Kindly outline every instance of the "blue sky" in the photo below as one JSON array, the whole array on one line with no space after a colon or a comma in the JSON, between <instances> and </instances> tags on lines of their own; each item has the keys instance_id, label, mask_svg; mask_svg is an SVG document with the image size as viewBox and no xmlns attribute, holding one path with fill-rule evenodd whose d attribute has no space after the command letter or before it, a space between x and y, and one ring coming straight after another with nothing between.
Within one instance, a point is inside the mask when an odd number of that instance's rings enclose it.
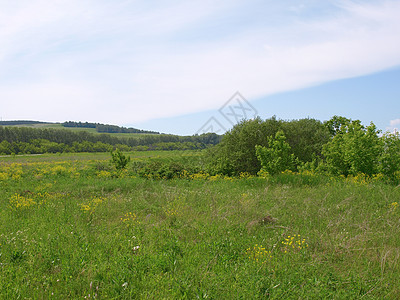
<instances>
[{"instance_id":1,"label":"blue sky","mask_svg":"<svg viewBox=\"0 0 400 300\"><path fill-rule=\"evenodd\" d=\"M381 130L392 130L400 127L399 84L400 80L400 0L336 1L275 1L271 0L257 1L198 1L60 0L56 1L34 0L7 1L0 0L0 116L3 120L22 119L49 121L64 121L69 120L99 122L180 134L195 134L211 116L224 123L218 110L238 90L264 119L274 115L283 119L310 117L325 120L336 114L368 122L373 121Z\"/></svg>"},{"instance_id":2,"label":"blue sky","mask_svg":"<svg viewBox=\"0 0 400 300\"><path fill-rule=\"evenodd\" d=\"M363 124L368 125L371 121L383 132L388 130L392 132L395 128L400 129L400 67L372 74L346 79L335 80L315 86L275 94L257 99L251 102L257 113L262 119L270 118L274 115L278 118L285 120L305 118L313 118L323 121L328 120L335 115L345 116L349 118L361 120ZM227 130L233 126L216 110L209 110L204 112L185 115L177 117L165 118L147 121L139 125L154 130L164 129L164 132L170 132L182 134L192 134L196 132L201 133L200 129L210 118L215 117Z\"/></svg>"}]
</instances>

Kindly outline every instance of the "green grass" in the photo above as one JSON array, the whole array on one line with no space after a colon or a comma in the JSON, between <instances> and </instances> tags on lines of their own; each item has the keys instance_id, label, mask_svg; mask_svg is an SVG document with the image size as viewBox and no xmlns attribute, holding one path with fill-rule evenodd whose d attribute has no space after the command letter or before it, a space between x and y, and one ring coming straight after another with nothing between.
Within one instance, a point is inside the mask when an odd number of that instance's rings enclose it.
<instances>
[{"instance_id":1,"label":"green grass","mask_svg":"<svg viewBox=\"0 0 400 300\"><path fill-rule=\"evenodd\" d=\"M80 153L58 153L54 154L50 153L42 154L10 155L4 155L0 156L0 163L21 163L23 164L37 162L52 162L75 161L84 161L97 160L101 161L110 160L110 153L101 152L97 153L89 153L84 152ZM165 159L170 159L183 156L183 157L190 156L188 157L197 156L203 151L199 150L187 150L183 151L179 150L167 151L156 150L152 151L138 151L124 152L124 154L130 156L132 160Z\"/></svg>"},{"instance_id":2,"label":"green grass","mask_svg":"<svg viewBox=\"0 0 400 300\"><path fill-rule=\"evenodd\" d=\"M101 299L127 299L148 298L271 299L325 298L332 299L398 299L400 295L399 279L400 237L400 206L400 188L378 183L363 184L327 179L300 181L287 175L270 180L259 178L242 178L152 180L137 177L129 170L116 177L103 176L96 168L96 161L110 159L102 154L28 156L16 163L10 158L0 158L0 298L56 299L94 297ZM147 160L149 155L155 158L168 158L179 153L146 153L130 153L137 160Z\"/></svg>"}]
</instances>

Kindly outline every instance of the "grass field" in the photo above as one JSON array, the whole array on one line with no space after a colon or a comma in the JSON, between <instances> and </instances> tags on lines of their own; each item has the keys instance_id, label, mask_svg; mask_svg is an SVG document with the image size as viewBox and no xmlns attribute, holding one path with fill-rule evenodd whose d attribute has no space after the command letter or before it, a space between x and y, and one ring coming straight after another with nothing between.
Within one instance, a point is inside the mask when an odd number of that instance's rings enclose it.
<instances>
[{"instance_id":1,"label":"grass field","mask_svg":"<svg viewBox=\"0 0 400 300\"><path fill-rule=\"evenodd\" d=\"M247 176L235 178L197 174L171 180L154 180L138 177L131 167L121 173L99 169L109 157L105 154L65 154L0 158L0 299L73 299L77 298L118 299L164 298L255 299L322 299L400 299L400 188L376 182L352 181L310 175L282 174L270 179ZM134 161L145 161L154 158L179 158L180 152L139 152L130 154Z\"/></svg>"},{"instance_id":2,"label":"grass field","mask_svg":"<svg viewBox=\"0 0 400 300\"><path fill-rule=\"evenodd\" d=\"M48 162L87 161L85 162L94 161L105 161L110 160L110 153L104 152L98 153L66 153L48 154L18 155L6 155L0 156L0 163L19 163L24 164L38 162ZM133 161L138 160L145 160L153 158L166 158L164 159L179 157L184 153L188 153L191 157L199 155L197 154L202 152L200 151L136 151L132 152L125 152L125 154L130 156Z\"/></svg>"}]
</instances>

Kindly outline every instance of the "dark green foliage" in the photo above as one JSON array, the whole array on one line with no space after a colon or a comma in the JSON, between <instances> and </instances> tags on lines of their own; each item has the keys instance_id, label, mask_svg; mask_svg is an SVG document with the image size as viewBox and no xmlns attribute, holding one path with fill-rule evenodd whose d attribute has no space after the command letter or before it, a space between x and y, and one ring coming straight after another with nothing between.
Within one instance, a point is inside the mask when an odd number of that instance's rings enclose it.
<instances>
[{"instance_id":1,"label":"dark green foliage","mask_svg":"<svg viewBox=\"0 0 400 300\"><path fill-rule=\"evenodd\" d=\"M112 157L111 161L117 170L121 170L126 168L131 159L129 156L126 156L117 148L115 152L112 151L110 152Z\"/></svg>"},{"instance_id":2,"label":"dark green foliage","mask_svg":"<svg viewBox=\"0 0 400 300\"><path fill-rule=\"evenodd\" d=\"M68 121L63 123L62 124L63 127L78 128L97 128L95 127L99 124L97 123L80 122Z\"/></svg>"},{"instance_id":3,"label":"dark green foliage","mask_svg":"<svg viewBox=\"0 0 400 300\"><path fill-rule=\"evenodd\" d=\"M278 130L282 130L284 134L294 156L298 158L300 162L310 162L314 159L321 156L322 146L329 141L329 132L326 126L322 122L312 119L306 119L287 121L279 120L274 117L263 121L259 118L252 120L246 120L234 126L231 131L225 134L220 144L210 151L210 173L221 173L231 175L237 175L243 172L248 172L255 175L260 169L261 165L256 155L255 146L268 146L268 137L276 134Z\"/></svg>"},{"instance_id":4,"label":"dark green foliage","mask_svg":"<svg viewBox=\"0 0 400 300\"><path fill-rule=\"evenodd\" d=\"M139 133L156 134L160 134L159 132L144 130L142 130L134 128L130 128L122 127L114 125L96 124L96 126L95 127L97 132L110 133Z\"/></svg>"},{"instance_id":5,"label":"dark green foliage","mask_svg":"<svg viewBox=\"0 0 400 300\"><path fill-rule=\"evenodd\" d=\"M203 149L218 143L221 137L213 133L190 136L182 136L162 134L144 135L137 138L136 137L126 138L113 136L109 134L94 134L84 131L75 131L60 129L42 129L23 127L6 127L0 126L0 154L33 154L61 152L108 152L115 148L119 148L123 151L140 150L184 150ZM85 128L85 122L81 125Z\"/></svg>"},{"instance_id":6,"label":"dark green foliage","mask_svg":"<svg viewBox=\"0 0 400 300\"><path fill-rule=\"evenodd\" d=\"M256 156L255 149L255 145L267 146L267 137L276 133L281 128L281 121L276 119L275 116L263 122L259 117L253 120L244 120L236 125L228 132L224 136L220 144L209 152L211 161L210 164L210 173L221 173L231 175L237 175L243 172L248 172L252 174L256 174L260 170L261 166Z\"/></svg>"},{"instance_id":7,"label":"dark green foliage","mask_svg":"<svg viewBox=\"0 0 400 300\"><path fill-rule=\"evenodd\" d=\"M379 159L379 166L378 166L380 173L381 173L390 178L395 183L397 179L396 173L400 172L400 139L399 135L391 134L384 134L381 139L383 144L383 149L381 155Z\"/></svg>"},{"instance_id":8,"label":"dark green foliage","mask_svg":"<svg viewBox=\"0 0 400 300\"><path fill-rule=\"evenodd\" d=\"M293 154L296 159L296 167L302 170L319 171L327 172L334 175L356 175L362 173L368 176L381 173L395 182L400 170L400 145L399 136L387 134L382 136L373 123L368 126L363 126L359 120L351 120L344 117L336 116L324 123L313 119L304 119L288 121L278 120L274 117L263 121L259 118L252 120L245 120L233 127L231 131L225 134L220 144L210 150L208 154L210 162L208 172L212 174L219 173L229 175L238 175L242 172L248 172L255 175L262 167L260 160L264 164L263 169L273 173L282 171L281 163L290 170L294 170L294 160L290 159L291 163L287 165L282 161L278 149L272 150L271 146L273 142L268 137L274 136L280 129L284 133L287 153L284 154L286 158ZM259 150L256 156L256 144Z\"/></svg>"},{"instance_id":9,"label":"dark green foliage","mask_svg":"<svg viewBox=\"0 0 400 300\"><path fill-rule=\"evenodd\" d=\"M102 134L92 134L88 132L84 131L76 131L56 129L49 128L45 129L32 128L24 127L6 127L0 126L0 141L6 140L11 143L20 142L30 143L33 140L39 139L43 139L47 140L51 142L59 143L63 143L67 145L71 145L75 142L79 142L87 141L95 143L100 142L113 145L123 142L128 145L129 140L121 139L110 135Z\"/></svg>"},{"instance_id":10,"label":"dark green foliage","mask_svg":"<svg viewBox=\"0 0 400 300\"><path fill-rule=\"evenodd\" d=\"M311 162L312 160L322 156L322 148L329 140L330 136L329 131L326 126L321 121L313 119L308 118L304 119L282 122L282 129L291 148L294 155L302 162Z\"/></svg>"},{"instance_id":11,"label":"dark green foliage","mask_svg":"<svg viewBox=\"0 0 400 300\"><path fill-rule=\"evenodd\" d=\"M43 124L47 124L47 122L34 121L26 120L13 120L11 121L0 121L0 126L6 126L23 125L28 125Z\"/></svg>"},{"instance_id":12,"label":"dark green foliage","mask_svg":"<svg viewBox=\"0 0 400 300\"><path fill-rule=\"evenodd\" d=\"M63 123L62 124L63 127L82 128L95 128L97 132L106 133L135 133L160 134L159 132L143 130L138 129L134 128L129 128L112 125L98 123L80 122L68 121Z\"/></svg>"}]
</instances>

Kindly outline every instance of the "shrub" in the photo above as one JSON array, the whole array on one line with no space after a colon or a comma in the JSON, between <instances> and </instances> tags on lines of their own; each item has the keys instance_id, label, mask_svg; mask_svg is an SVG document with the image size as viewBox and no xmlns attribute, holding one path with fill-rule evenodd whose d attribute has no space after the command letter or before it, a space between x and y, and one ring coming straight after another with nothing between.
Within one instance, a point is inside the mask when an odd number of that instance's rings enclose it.
<instances>
[{"instance_id":1,"label":"shrub","mask_svg":"<svg viewBox=\"0 0 400 300\"><path fill-rule=\"evenodd\" d=\"M112 151L110 152L112 157L111 161L117 170L121 170L126 168L126 167L130 161L130 157L125 156L119 149L115 149L117 150L114 152Z\"/></svg>"}]
</instances>

